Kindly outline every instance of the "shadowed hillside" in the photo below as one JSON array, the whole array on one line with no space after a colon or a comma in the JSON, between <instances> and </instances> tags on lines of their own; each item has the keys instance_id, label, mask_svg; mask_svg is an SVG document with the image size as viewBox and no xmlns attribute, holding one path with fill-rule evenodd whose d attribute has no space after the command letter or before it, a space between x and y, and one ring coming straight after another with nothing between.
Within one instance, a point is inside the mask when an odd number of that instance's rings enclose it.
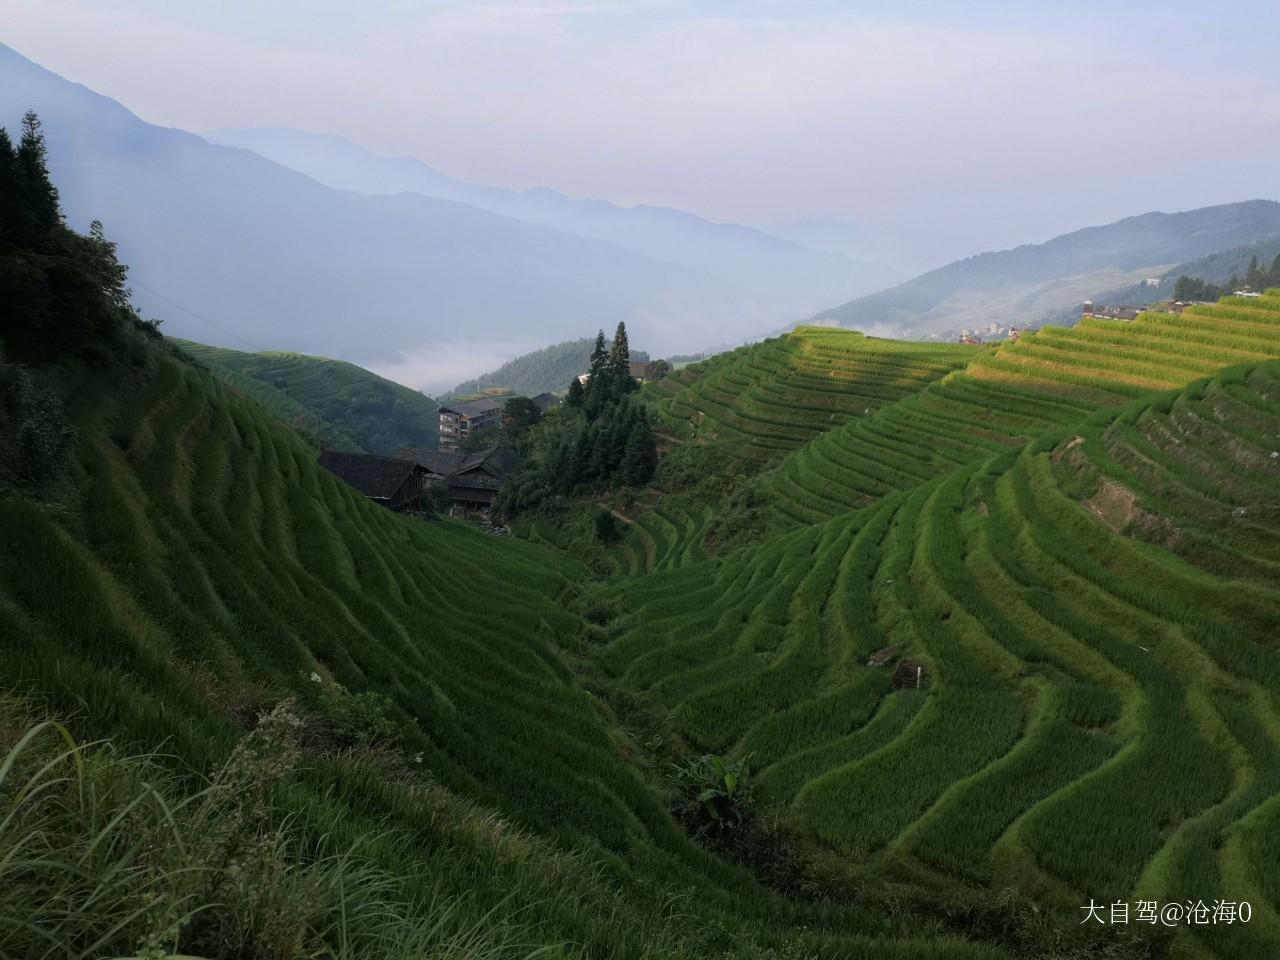
<instances>
[{"instance_id":1,"label":"shadowed hillside","mask_svg":"<svg viewBox=\"0 0 1280 960\"><path fill-rule=\"evenodd\" d=\"M326 358L289 353L246 353L175 339L181 350L208 366L222 381L259 401L282 420L314 436L328 448L387 455L406 445L434 448L438 429L438 403L424 395L351 364Z\"/></svg>"}]
</instances>

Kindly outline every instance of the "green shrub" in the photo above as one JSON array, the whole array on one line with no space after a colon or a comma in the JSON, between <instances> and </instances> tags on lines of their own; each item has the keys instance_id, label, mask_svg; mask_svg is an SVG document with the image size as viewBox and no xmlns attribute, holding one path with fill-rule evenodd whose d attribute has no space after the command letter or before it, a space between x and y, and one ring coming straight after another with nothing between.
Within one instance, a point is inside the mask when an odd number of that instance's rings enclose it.
<instances>
[{"instance_id":1,"label":"green shrub","mask_svg":"<svg viewBox=\"0 0 1280 960\"><path fill-rule=\"evenodd\" d=\"M609 510L600 508L595 517L594 526L597 539L606 544L614 543L621 538L617 520Z\"/></svg>"},{"instance_id":2,"label":"green shrub","mask_svg":"<svg viewBox=\"0 0 1280 960\"><path fill-rule=\"evenodd\" d=\"M707 754L674 766L673 811L695 834L720 833L742 828L751 818L752 791L748 756L729 761L716 754Z\"/></svg>"},{"instance_id":3,"label":"green shrub","mask_svg":"<svg viewBox=\"0 0 1280 960\"><path fill-rule=\"evenodd\" d=\"M343 747L368 747L378 745L396 745L405 733L403 725L396 717L396 705L390 697L375 691L352 693L336 682L328 681L313 673L310 677L312 691L308 699L310 705L317 711L324 735Z\"/></svg>"}]
</instances>

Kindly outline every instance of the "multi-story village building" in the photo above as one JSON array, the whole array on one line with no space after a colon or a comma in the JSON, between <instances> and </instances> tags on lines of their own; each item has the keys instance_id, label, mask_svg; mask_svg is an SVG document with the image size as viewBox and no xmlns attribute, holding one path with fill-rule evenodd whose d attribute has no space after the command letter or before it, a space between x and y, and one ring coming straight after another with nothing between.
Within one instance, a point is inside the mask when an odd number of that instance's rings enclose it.
<instances>
[{"instance_id":1,"label":"multi-story village building","mask_svg":"<svg viewBox=\"0 0 1280 960\"><path fill-rule=\"evenodd\" d=\"M477 400L442 406L439 410L439 448L443 451L456 451L463 442L472 434L477 431L500 425L504 406L504 400L488 398L482 398Z\"/></svg>"}]
</instances>

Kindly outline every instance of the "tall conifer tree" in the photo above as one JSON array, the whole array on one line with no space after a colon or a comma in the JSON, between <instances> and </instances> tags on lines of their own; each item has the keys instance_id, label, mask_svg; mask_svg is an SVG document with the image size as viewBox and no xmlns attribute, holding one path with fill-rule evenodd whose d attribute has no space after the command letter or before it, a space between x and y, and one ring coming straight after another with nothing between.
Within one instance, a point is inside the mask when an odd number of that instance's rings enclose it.
<instances>
[{"instance_id":1,"label":"tall conifer tree","mask_svg":"<svg viewBox=\"0 0 1280 960\"><path fill-rule=\"evenodd\" d=\"M630 376L630 353L628 337L624 321L618 322L609 356L608 363L612 376L614 392L615 396L620 396L632 390L636 385Z\"/></svg>"}]
</instances>

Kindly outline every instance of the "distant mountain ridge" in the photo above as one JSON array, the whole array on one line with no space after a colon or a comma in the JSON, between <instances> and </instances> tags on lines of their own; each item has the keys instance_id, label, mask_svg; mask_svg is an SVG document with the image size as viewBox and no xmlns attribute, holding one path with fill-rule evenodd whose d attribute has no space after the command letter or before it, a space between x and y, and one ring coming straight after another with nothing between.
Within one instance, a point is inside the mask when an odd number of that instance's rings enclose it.
<instances>
[{"instance_id":1,"label":"distant mountain ridge","mask_svg":"<svg viewBox=\"0 0 1280 960\"><path fill-rule=\"evenodd\" d=\"M460 202L529 223L542 225L583 237L605 241L650 258L679 265L720 278L761 297L800 308L806 301L829 302L829 297L880 289L902 279L902 275L884 263L850 257L832 248L814 249L763 231L733 223L716 223L677 209L645 205L623 207L604 200L576 199L545 187L519 191L474 184L454 179L413 157L392 158L376 154L343 137L275 128L213 131L204 135L213 143L247 149L333 187L368 194L416 193Z\"/></svg>"},{"instance_id":2,"label":"distant mountain ridge","mask_svg":"<svg viewBox=\"0 0 1280 960\"><path fill-rule=\"evenodd\" d=\"M1149 213L1059 236L1043 244L1021 246L1011 250L985 253L946 265L893 288L859 298L817 314L813 320L916 337L989 322L1032 323L1103 290L1121 288L1151 275L1159 276L1175 265L1280 233L1280 202L1252 200L1171 214Z\"/></svg>"},{"instance_id":3,"label":"distant mountain ridge","mask_svg":"<svg viewBox=\"0 0 1280 960\"><path fill-rule=\"evenodd\" d=\"M492 363L487 358L467 367L467 356L513 355L533 343L552 341L625 320L634 335L662 350L698 347L711 340L739 337L791 318L793 308L696 269L647 257L628 249L448 200L408 193L376 197L335 189L247 150L216 146L195 135L146 123L117 102L62 78L0 44L0 124L14 130L28 108L40 113L50 148L52 171L70 224L83 230L92 219L102 220L131 268L135 301L145 314L164 319L166 333L251 351L282 349L345 359L370 368L394 369L415 387L441 388ZM461 361L432 384L414 374L414 357L439 357L450 344Z\"/></svg>"},{"instance_id":4,"label":"distant mountain ridge","mask_svg":"<svg viewBox=\"0 0 1280 960\"><path fill-rule=\"evenodd\" d=\"M1144 280L1127 286L1096 292L1088 298L1096 303L1117 306L1145 306L1173 297L1177 280L1183 276L1216 284L1225 283L1233 275L1240 279L1244 277L1251 259L1257 257L1261 265L1270 265L1280 252L1280 233L1179 264L1165 272L1154 286ZM1079 316L1079 305L1072 305L1046 318L1048 323L1070 324Z\"/></svg>"}]
</instances>

